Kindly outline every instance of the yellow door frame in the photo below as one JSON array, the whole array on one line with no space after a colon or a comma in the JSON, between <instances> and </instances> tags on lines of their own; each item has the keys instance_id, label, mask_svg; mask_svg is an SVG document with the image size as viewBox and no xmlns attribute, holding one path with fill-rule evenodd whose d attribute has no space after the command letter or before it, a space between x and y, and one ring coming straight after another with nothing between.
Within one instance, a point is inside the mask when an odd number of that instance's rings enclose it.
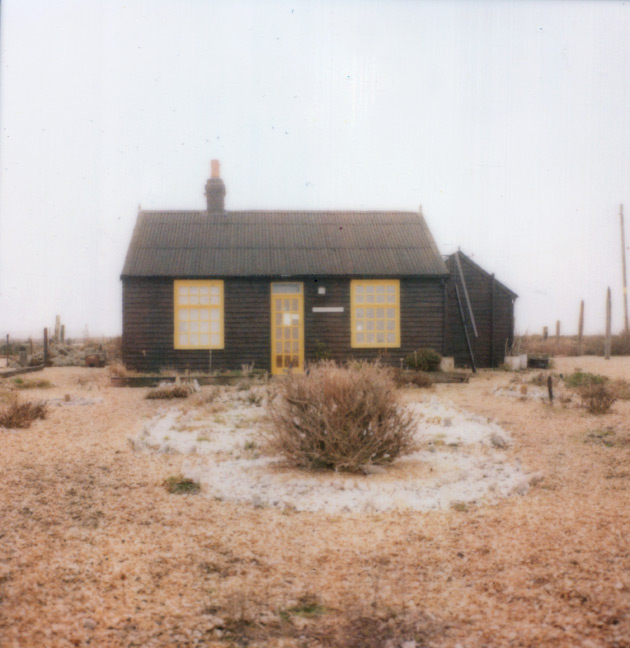
<instances>
[{"instance_id":1,"label":"yellow door frame","mask_svg":"<svg viewBox=\"0 0 630 648\"><path fill-rule=\"evenodd\" d=\"M290 372L302 372L304 368L304 293L303 282L273 282L270 287L271 327L271 361L272 375Z\"/></svg>"}]
</instances>

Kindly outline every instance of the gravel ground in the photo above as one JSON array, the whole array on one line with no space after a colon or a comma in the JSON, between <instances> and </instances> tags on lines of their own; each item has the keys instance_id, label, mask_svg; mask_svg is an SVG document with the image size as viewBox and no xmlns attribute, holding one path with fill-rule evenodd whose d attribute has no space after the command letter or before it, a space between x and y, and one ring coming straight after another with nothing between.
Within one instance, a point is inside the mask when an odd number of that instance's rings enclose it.
<instances>
[{"instance_id":1,"label":"gravel ground","mask_svg":"<svg viewBox=\"0 0 630 648\"><path fill-rule=\"evenodd\" d=\"M191 455L135 449L131 443L162 410L182 407L144 399L147 390L109 387L105 369L52 368L36 374L56 385L49 389L21 391L20 399L52 399L48 417L25 430L1 430L0 535L0 646L404 646L566 646L630 646L630 402L616 402L611 413L594 417L573 403L549 405L540 399L500 395L534 375L483 371L466 385L437 385L430 395L501 427L513 442L503 453L507 463L545 476L524 495L430 511L316 512L219 500L201 495L171 495L163 488L164 479L181 473ZM630 379L630 358L587 358L557 358L554 371L567 373L574 368ZM426 391L408 390L403 397L412 405L426 399ZM189 412L202 405L209 387L191 399Z\"/></svg>"}]
</instances>

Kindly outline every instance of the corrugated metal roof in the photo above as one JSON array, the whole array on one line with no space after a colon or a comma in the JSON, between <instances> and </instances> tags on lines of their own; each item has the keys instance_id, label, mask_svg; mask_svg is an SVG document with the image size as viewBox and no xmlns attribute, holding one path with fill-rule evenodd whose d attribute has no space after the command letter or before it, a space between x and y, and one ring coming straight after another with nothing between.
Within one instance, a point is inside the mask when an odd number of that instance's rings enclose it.
<instances>
[{"instance_id":1,"label":"corrugated metal roof","mask_svg":"<svg viewBox=\"0 0 630 648\"><path fill-rule=\"evenodd\" d=\"M139 214L121 276L211 276L346 275L447 275L448 271L422 215L410 212L290 212L250 211L228 212L220 215L203 212L145 212Z\"/></svg>"}]
</instances>

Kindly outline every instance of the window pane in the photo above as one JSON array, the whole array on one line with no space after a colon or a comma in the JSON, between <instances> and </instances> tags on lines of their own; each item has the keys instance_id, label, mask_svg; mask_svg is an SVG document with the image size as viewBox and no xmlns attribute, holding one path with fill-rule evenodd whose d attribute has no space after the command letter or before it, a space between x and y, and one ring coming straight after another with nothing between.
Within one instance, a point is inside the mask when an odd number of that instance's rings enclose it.
<instances>
[{"instance_id":1,"label":"window pane","mask_svg":"<svg viewBox=\"0 0 630 648\"><path fill-rule=\"evenodd\" d=\"M179 327L179 331L183 333L188 331L188 323L185 321L181 321Z\"/></svg>"},{"instance_id":2,"label":"window pane","mask_svg":"<svg viewBox=\"0 0 630 648\"><path fill-rule=\"evenodd\" d=\"M357 322L356 324L356 328L357 332L361 332L364 331L364 323L362 322Z\"/></svg>"},{"instance_id":3,"label":"window pane","mask_svg":"<svg viewBox=\"0 0 630 648\"><path fill-rule=\"evenodd\" d=\"M189 303L188 301L188 297L186 296L181 296L180 294L179 300L179 304L183 305L187 305Z\"/></svg>"},{"instance_id":4,"label":"window pane","mask_svg":"<svg viewBox=\"0 0 630 648\"><path fill-rule=\"evenodd\" d=\"M210 289L210 294L213 295L220 295L220 288L217 286L212 286Z\"/></svg>"},{"instance_id":5,"label":"window pane","mask_svg":"<svg viewBox=\"0 0 630 648\"><path fill-rule=\"evenodd\" d=\"M192 345L198 345L199 343L197 334L191 334L189 337L191 346Z\"/></svg>"},{"instance_id":6,"label":"window pane","mask_svg":"<svg viewBox=\"0 0 630 648\"><path fill-rule=\"evenodd\" d=\"M376 288L376 293L380 295L384 294L385 292L385 286L383 285L377 285Z\"/></svg>"},{"instance_id":7,"label":"window pane","mask_svg":"<svg viewBox=\"0 0 630 648\"><path fill-rule=\"evenodd\" d=\"M209 332L210 330L210 326L209 322L205 321L201 321L199 327L200 332L205 333ZM216 323L216 324L218 328L218 323Z\"/></svg>"},{"instance_id":8,"label":"window pane","mask_svg":"<svg viewBox=\"0 0 630 648\"><path fill-rule=\"evenodd\" d=\"M282 353L282 342L276 342L276 353Z\"/></svg>"},{"instance_id":9,"label":"window pane","mask_svg":"<svg viewBox=\"0 0 630 648\"><path fill-rule=\"evenodd\" d=\"M395 328L395 321L393 320L387 320L387 330L389 331L393 331Z\"/></svg>"},{"instance_id":10,"label":"window pane","mask_svg":"<svg viewBox=\"0 0 630 648\"><path fill-rule=\"evenodd\" d=\"M210 304L213 305L219 305L220 303L220 297L215 295L211 295L210 300Z\"/></svg>"},{"instance_id":11,"label":"window pane","mask_svg":"<svg viewBox=\"0 0 630 648\"><path fill-rule=\"evenodd\" d=\"M356 294L358 295L363 294L364 290L364 288L362 284L357 284L356 287Z\"/></svg>"},{"instance_id":12,"label":"window pane","mask_svg":"<svg viewBox=\"0 0 630 648\"><path fill-rule=\"evenodd\" d=\"M365 337L364 333L357 333L356 338L357 343L364 343L365 339Z\"/></svg>"},{"instance_id":13,"label":"window pane","mask_svg":"<svg viewBox=\"0 0 630 648\"><path fill-rule=\"evenodd\" d=\"M374 295L370 294L368 294L366 298L367 303L374 303Z\"/></svg>"},{"instance_id":14,"label":"window pane","mask_svg":"<svg viewBox=\"0 0 630 648\"><path fill-rule=\"evenodd\" d=\"M178 290L180 297L188 294L188 288L185 286L180 286Z\"/></svg>"},{"instance_id":15,"label":"window pane","mask_svg":"<svg viewBox=\"0 0 630 648\"><path fill-rule=\"evenodd\" d=\"M198 332L199 330L199 323L196 321L191 321L189 324L191 333L192 332Z\"/></svg>"},{"instance_id":16,"label":"window pane","mask_svg":"<svg viewBox=\"0 0 630 648\"><path fill-rule=\"evenodd\" d=\"M210 303L210 299L209 296L205 295L201 295L200 298L199 303L205 305Z\"/></svg>"},{"instance_id":17,"label":"window pane","mask_svg":"<svg viewBox=\"0 0 630 648\"><path fill-rule=\"evenodd\" d=\"M199 310L197 309L190 309L189 312L189 319L194 320L198 320L199 318Z\"/></svg>"},{"instance_id":18,"label":"window pane","mask_svg":"<svg viewBox=\"0 0 630 648\"><path fill-rule=\"evenodd\" d=\"M292 334L292 338L294 339L298 339L299 336L298 331L298 327L293 327L291 328Z\"/></svg>"},{"instance_id":19,"label":"window pane","mask_svg":"<svg viewBox=\"0 0 630 648\"><path fill-rule=\"evenodd\" d=\"M184 320L188 319L188 309L179 309L179 318L180 320Z\"/></svg>"},{"instance_id":20,"label":"window pane","mask_svg":"<svg viewBox=\"0 0 630 648\"><path fill-rule=\"evenodd\" d=\"M283 325L286 326L290 326L291 324L291 314L289 313L283 313Z\"/></svg>"},{"instance_id":21,"label":"window pane","mask_svg":"<svg viewBox=\"0 0 630 648\"><path fill-rule=\"evenodd\" d=\"M391 319L395 317L395 309L393 308L387 308L386 311L386 316Z\"/></svg>"},{"instance_id":22,"label":"window pane","mask_svg":"<svg viewBox=\"0 0 630 648\"><path fill-rule=\"evenodd\" d=\"M395 334L393 333L387 333L387 342L390 343L395 343Z\"/></svg>"},{"instance_id":23,"label":"window pane","mask_svg":"<svg viewBox=\"0 0 630 648\"><path fill-rule=\"evenodd\" d=\"M291 309L293 312L297 312L298 310L298 300L296 299L292 299L291 302Z\"/></svg>"},{"instance_id":24,"label":"window pane","mask_svg":"<svg viewBox=\"0 0 630 648\"><path fill-rule=\"evenodd\" d=\"M366 290L367 294L373 294L374 292L374 286L372 285L367 285Z\"/></svg>"},{"instance_id":25,"label":"window pane","mask_svg":"<svg viewBox=\"0 0 630 648\"><path fill-rule=\"evenodd\" d=\"M276 339L281 340L283 336L283 328L281 327L277 327L276 330Z\"/></svg>"},{"instance_id":26,"label":"window pane","mask_svg":"<svg viewBox=\"0 0 630 648\"><path fill-rule=\"evenodd\" d=\"M386 292L389 294L395 294L396 286L391 284L386 286Z\"/></svg>"},{"instance_id":27,"label":"window pane","mask_svg":"<svg viewBox=\"0 0 630 648\"><path fill-rule=\"evenodd\" d=\"M367 343L374 343L375 338L375 334L373 333L367 333L366 335L366 339Z\"/></svg>"},{"instance_id":28,"label":"window pane","mask_svg":"<svg viewBox=\"0 0 630 648\"><path fill-rule=\"evenodd\" d=\"M377 308L376 311L376 317L379 318L383 318L384 316L384 309L382 308Z\"/></svg>"},{"instance_id":29,"label":"window pane","mask_svg":"<svg viewBox=\"0 0 630 648\"><path fill-rule=\"evenodd\" d=\"M374 318L374 310L373 308L369 308L367 309L366 310L366 317L369 318Z\"/></svg>"},{"instance_id":30,"label":"window pane","mask_svg":"<svg viewBox=\"0 0 630 648\"><path fill-rule=\"evenodd\" d=\"M205 346L209 345L209 335L206 333L200 335L200 343Z\"/></svg>"},{"instance_id":31,"label":"window pane","mask_svg":"<svg viewBox=\"0 0 630 648\"><path fill-rule=\"evenodd\" d=\"M384 343L385 339L385 334L383 333L377 333L376 336L376 342L379 343Z\"/></svg>"},{"instance_id":32,"label":"window pane","mask_svg":"<svg viewBox=\"0 0 630 648\"><path fill-rule=\"evenodd\" d=\"M374 321L372 320L367 320L366 325L366 330L369 331L373 331L374 329Z\"/></svg>"},{"instance_id":33,"label":"window pane","mask_svg":"<svg viewBox=\"0 0 630 648\"><path fill-rule=\"evenodd\" d=\"M299 350L299 343L298 341L294 341L293 343L292 341L292 351L294 354L298 354Z\"/></svg>"},{"instance_id":34,"label":"window pane","mask_svg":"<svg viewBox=\"0 0 630 648\"><path fill-rule=\"evenodd\" d=\"M214 321L210 323L210 331L213 333L219 333L220 331L220 326L219 322Z\"/></svg>"},{"instance_id":35,"label":"window pane","mask_svg":"<svg viewBox=\"0 0 630 648\"><path fill-rule=\"evenodd\" d=\"M395 295L391 294L388 294L387 297L387 303L394 303L396 302Z\"/></svg>"},{"instance_id":36,"label":"window pane","mask_svg":"<svg viewBox=\"0 0 630 648\"><path fill-rule=\"evenodd\" d=\"M295 326L299 324L299 315L297 314L292 314L291 319L291 323L294 327Z\"/></svg>"},{"instance_id":37,"label":"window pane","mask_svg":"<svg viewBox=\"0 0 630 648\"><path fill-rule=\"evenodd\" d=\"M290 353L291 346L291 342L289 341L285 341L284 344L284 351L286 354Z\"/></svg>"},{"instance_id":38,"label":"window pane","mask_svg":"<svg viewBox=\"0 0 630 648\"><path fill-rule=\"evenodd\" d=\"M384 320L377 320L376 323L376 330L379 331L383 331L385 327L385 323Z\"/></svg>"},{"instance_id":39,"label":"window pane","mask_svg":"<svg viewBox=\"0 0 630 648\"><path fill-rule=\"evenodd\" d=\"M210 344L213 346L218 346L220 343L220 338L219 334L212 333L210 337Z\"/></svg>"},{"instance_id":40,"label":"window pane","mask_svg":"<svg viewBox=\"0 0 630 648\"><path fill-rule=\"evenodd\" d=\"M364 316L364 309L362 308L358 308L355 312L357 318L363 318Z\"/></svg>"},{"instance_id":41,"label":"window pane","mask_svg":"<svg viewBox=\"0 0 630 648\"><path fill-rule=\"evenodd\" d=\"M188 336L184 333L180 333L179 338L179 344L184 346L188 344Z\"/></svg>"}]
</instances>

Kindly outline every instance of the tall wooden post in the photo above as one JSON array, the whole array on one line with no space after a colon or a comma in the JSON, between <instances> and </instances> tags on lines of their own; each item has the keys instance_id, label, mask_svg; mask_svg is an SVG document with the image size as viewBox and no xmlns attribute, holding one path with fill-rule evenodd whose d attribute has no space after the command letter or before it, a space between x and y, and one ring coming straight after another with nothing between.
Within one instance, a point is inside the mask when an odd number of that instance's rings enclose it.
<instances>
[{"instance_id":1,"label":"tall wooden post","mask_svg":"<svg viewBox=\"0 0 630 648\"><path fill-rule=\"evenodd\" d=\"M543 331L542 338L543 336L543 341L546 341L548 338L548 327L546 326L543 327Z\"/></svg>"},{"instance_id":2,"label":"tall wooden post","mask_svg":"<svg viewBox=\"0 0 630 648\"><path fill-rule=\"evenodd\" d=\"M48 328L44 328L43 337L43 362L44 366L47 366L48 360Z\"/></svg>"},{"instance_id":3,"label":"tall wooden post","mask_svg":"<svg viewBox=\"0 0 630 648\"><path fill-rule=\"evenodd\" d=\"M7 334L6 337L6 353L7 367L9 367L9 334Z\"/></svg>"},{"instance_id":4,"label":"tall wooden post","mask_svg":"<svg viewBox=\"0 0 630 648\"><path fill-rule=\"evenodd\" d=\"M620 206L620 218L621 236L622 258L623 289L624 309L624 329L627 334L629 330L628 303L627 286L627 281L625 247L625 230L624 226L623 203Z\"/></svg>"},{"instance_id":5,"label":"tall wooden post","mask_svg":"<svg viewBox=\"0 0 630 648\"><path fill-rule=\"evenodd\" d=\"M610 359L611 349L611 290L609 286L607 290L606 307L606 326L605 347L604 351L605 355L605 359Z\"/></svg>"},{"instance_id":6,"label":"tall wooden post","mask_svg":"<svg viewBox=\"0 0 630 648\"><path fill-rule=\"evenodd\" d=\"M560 320L556 321L556 341L555 339L556 348L560 347L559 346L560 338Z\"/></svg>"},{"instance_id":7,"label":"tall wooden post","mask_svg":"<svg viewBox=\"0 0 630 648\"><path fill-rule=\"evenodd\" d=\"M60 315L56 315L55 321L55 325L54 336L53 338L55 342L59 342L60 336Z\"/></svg>"},{"instance_id":8,"label":"tall wooden post","mask_svg":"<svg viewBox=\"0 0 630 648\"><path fill-rule=\"evenodd\" d=\"M60 340L61 344L64 344L65 342L65 325L63 324L61 324L60 329Z\"/></svg>"},{"instance_id":9,"label":"tall wooden post","mask_svg":"<svg viewBox=\"0 0 630 648\"><path fill-rule=\"evenodd\" d=\"M577 355L580 356L582 355L583 330L584 324L584 300L582 300L580 304L579 326L578 329L578 336Z\"/></svg>"}]
</instances>

